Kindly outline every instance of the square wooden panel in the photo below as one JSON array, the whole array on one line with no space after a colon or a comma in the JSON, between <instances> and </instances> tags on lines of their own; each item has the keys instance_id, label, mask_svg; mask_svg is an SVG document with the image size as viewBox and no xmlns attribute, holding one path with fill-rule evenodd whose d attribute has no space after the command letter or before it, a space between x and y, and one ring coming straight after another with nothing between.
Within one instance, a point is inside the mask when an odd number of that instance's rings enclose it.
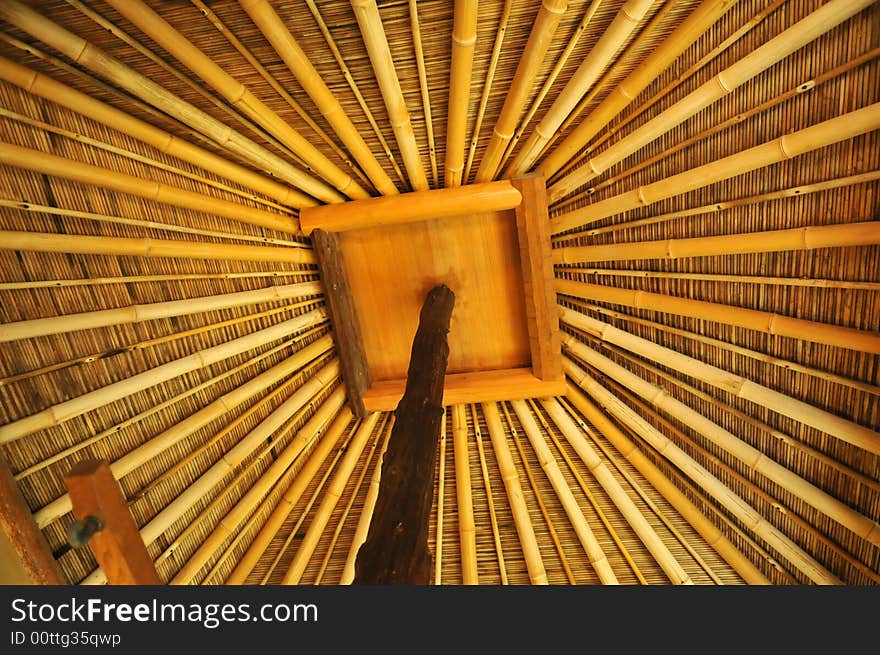
<instances>
[{"instance_id":1,"label":"square wooden panel","mask_svg":"<svg viewBox=\"0 0 880 655\"><path fill-rule=\"evenodd\" d=\"M565 393L556 310L544 179L536 177L520 179L303 209L300 218L304 231L322 230L315 242L337 339L345 342L339 353L353 408L366 411L393 410L402 395L420 310L429 289L444 283L456 294L448 339L450 349L443 404L507 400Z\"/></svg>"}]
</instances>

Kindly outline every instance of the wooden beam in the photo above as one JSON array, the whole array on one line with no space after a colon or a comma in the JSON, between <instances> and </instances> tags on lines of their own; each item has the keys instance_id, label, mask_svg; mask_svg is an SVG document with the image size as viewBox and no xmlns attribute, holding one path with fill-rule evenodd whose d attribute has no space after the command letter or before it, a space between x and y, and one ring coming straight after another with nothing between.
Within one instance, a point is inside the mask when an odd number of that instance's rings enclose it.
<instances>
[{"instance_id":1,"label":"wooden beam","mask_svg":"<svg viewBox=\"0 0 880 655\"><path fill-rule=\"evenodd\" d=\"M532 370L535 376L543 380L563 380L563 372L559 328L555 298L553 262L550 245L549 222L545 182L544 178L539 176L528 176L512 180L512 184L522 194L522 201L515 210L520 256L522 269L527 327L531 354Z\"/></svg>"},{"instance_id":2,"label":"wooden beam","mask_svg":"<svg viewBox=\"0 0 880 655\"><path fill-rule=\"evenodd\" d=\"M337 351L339 355L342 377L346 385L348 398L352 412L359 419L365 418L367 413L364 407L363 396L371 383L371 377L364 348L357 312L346 277L343 258L337 238L334 234L316 229L312 234L312 241L325 291Z\"/></svg>"},{"instance_id":3,"label":"wooden beam","mask_svg":"<svg viewBox=\"0 0 880 655\"><path fill-rule=\"evenodd\" d=\"M101 460L84 460L73 467L65 477L65 483L72 501L74 516L83 520L90 516L98 518L104 527L92 536L88 544L111 585L158 585L162 584L119 486L110 469L108 462Z\"/></svg>"},{"instance_id":4,"label":"wooden beam","mask_svg":"<svg viewBox=\"0 0 880 655\"><path fill-rule=\"evenodd\" d=\"M507 400L557 396L565 393L565 380L542 380L536 377L529 368L516 368L447 374L444 387L443 406L450 406L463 403L478 403ZM393 410L403 395L406 380L383 380L374 382L363 398L365 407L368 412Z\"/></svg>"},{"instance_id":5,"label":"wooden beam","mask_svg":"<svg viewBox=\"0 0 880 655\"><path fill-rule=\"evenodd\" d=\"M442 397L449 350L447 337L455 296L446 285L438 285L429 292L421 311L419 325L413 343L405 393L395 412L395 422L383 462L378 498L367 537L357 556L355 584L431 584L433 566L432 556L428 548L428 525L433 498L434 474L439 434L443 412Z\"/></svg>"}]
</instances>

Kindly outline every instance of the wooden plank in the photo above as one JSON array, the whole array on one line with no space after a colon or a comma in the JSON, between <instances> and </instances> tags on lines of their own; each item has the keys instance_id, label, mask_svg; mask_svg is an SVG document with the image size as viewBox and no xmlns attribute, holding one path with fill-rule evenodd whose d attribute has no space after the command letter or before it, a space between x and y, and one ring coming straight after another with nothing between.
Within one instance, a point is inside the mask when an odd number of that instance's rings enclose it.
<instances>
[{"instance_id":1,"label":"wooden plank","mask_svg":"<svg viewBox=\"0 0 880 655\"><path fill-rule=\"evenodd\" d=\"M412 344L412 352L404 395L395 411L395 421L383 461L378 495L368 534L356 557L354 584L430 584L434 564L428 545L428 527L433 501L435 468L438 442L443 412L442 400L449 349L447 339L455 296L446 285L438 285L428 293L420 313L419 325Z\"/></svg>"},{"instance_id":2,"label":"wooden plank","mask_svg":"<svg viewBox=\"0 0 880 655\"><path fill-rule=\"evenodd\" d=\"M515 210L522 270L526 317L531 355L532 369L535 376L543 380L562 380L563 373L560 334L556 303L545 180L542 176L533 175L514 179L512 183L522 194L523 201Z\"/></svg>"},{"instance_id":3,"label":"wooden plank","mask_svg":"<svg viewBox=\"0 0 880 655\"><path fill-rule=\"evenodd\" d=\"M28 506L4 458L0 455L0 531L2 531L3 547L0 553L3 557L0 563L0 584L66 585L68 582L54 557L47 541L38 527Z\"/></svg>"},{"instance_id":4,"label":"wooden plank","mask_svg":"<svg viewBox=\"0 0 880 655\"><path fill-rule=\"evenodd\" d=\"M303 232L309 235L314 229L336 232L401 224L459 216L467 214L512 209L521 203L521 194L508 180L503 180L454 188L419 191L392 196L388 196L303 208L300 212L300 225Z\"/></svg>"},{"instance_id":5,"label":"wooden plank","mask_svg":"<svg viewBox=\"0 0 880 655\"><path fill-rule=\"evenodd\" d=\"M336 235L319 229L312 232L312 244L317 258L331 320L336 348L339 356L342 377L346 385L348 400L353 414L360 419L365 418L366 414L362 398L371 382L358 315L348 282L342 255Z\"/></svg>"},{"instance_id":6,"label":"wooden plank","mask_svg":"<svg viewBox=\"0 0 880 655\"><path fill-rule=\"evenodd\" d=\"M500 370L478 371L465 373L447 374L444 388L443 405L448 406L464 403L476 403L531 398L553 397L564 394L566 390L564 380L542 380L536 377L529 368L517 368ZM400 380L375 381L363 398L365 407L368 412L393 410L403 395L406 381Z\"/></svg>"},{"instance_id":7,"label":"wooden plank","mask_svg":"<svg viewBox=\"0 0 880 655\"><path fill-rule=\"evenodd\" d=\"M111 585L158 585L162 584L142 539L137 526L128 508L119 485L105 460L84 460L73 467L64 479L72 502L74 515L80 520L93 515L103 523L103 529L92 535L88 545Z\"/></svg>"}]
</instances>

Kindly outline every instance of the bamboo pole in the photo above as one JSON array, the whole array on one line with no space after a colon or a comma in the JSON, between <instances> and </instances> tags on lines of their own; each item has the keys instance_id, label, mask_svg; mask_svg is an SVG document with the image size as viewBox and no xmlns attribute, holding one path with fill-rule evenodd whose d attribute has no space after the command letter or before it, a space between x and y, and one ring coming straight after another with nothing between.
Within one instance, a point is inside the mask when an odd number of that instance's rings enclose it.
<instances>
[{"instance_id":1,"label":"bamboo pole","mask_svg":"<svg viewBox=\"0 0 880 655\"><path fill-rule=\"evenodd\" d=\"M595 337L706 383L731 394L735 397L746 400L821 431L829 435L875 454L880 454L880 434L866 427L771 389L748 379L644 339L575 311L560 306L560 320Z\"/></svg>"},{"instance_id":2,"label":"bamboo pole","mask_svg":"<svg viewBox=\"0 0 880 655\"><path fill-rule=\"evenodd\" d=\"M6 0L0 6L0 18L40 40L86 68L103 76L115 84L206 136L217 144L234 152L259 168L265 170L306 193L326 202L338 202L344 199L342 195L323 182L301 171L281 158L166 90L158 84L133 70L119 61L16 0Z\"/></svg>"},{"instance_id":3,"label":"bamboo pole","mask_svg":"<svg viewBox=\"0 0 880 655\"><path fill-rule=\"evenodd\" d=\"M63 288L83 286L95 286L138 283L163 283L171 281L245 279L254 278L283 278L292 277L296 278L313 277L309 271L256 271L258 272L235 273L231 272L221 273L213 273L121 276L42 280L0 283L0 291L47 288Z\"/></svg>"},{"instance_id":4,"label":"bamboo pole","mask_svg":"<svg viewBox=\"0 0 880 655\"><path fill-rule=\"evenodd\" d=\"M106 0L109 4L186 67L210 86L231 104L278 139L286 147L308 164L310 168L344 194L352 198L364 198L370 196L354 179L335 165L304 137L260 100L248 89L236 80L141 0Z\"/></svg>"},{"instance_id":5,"label":"bamboo pole","mask_svg":"<svg viewBox=\"0 0 880 655\"><path fill-rule=\"evenodd\" d=\"M28 170L143 198L163 204L213 214L241 222L294 234L301 234L295 218L261 209L152 181L40 151L0 142L0 163Z\"/></svg>"},{"instance_id":6,"label":"bamboo pole","mask_svg":"<svg viewBox=\"0 0 880 655\"><path fill-rule=\"evenodd\" d=\"M551 220L551 230L554 234L598 221L604 218L682 194L692 190L785 160L880 128L880 103L876 103L811 126L715 161L637 188L631 191L561 215Z\"/></svg>"},{"instance_id":7,"label":"bamboo pole","mask_svg":"<svg viewBox=\"0 0 880 655\"><path fill-rule=\"evenodd\" d=\"M434 584L439 586L442 581L443 541L443 526L445 503L445 465L447 433L446 429L447 415L445 408L441 421L440 441L439 446L437 510L434 563L435 567ZM372 481L369 493L370 501L370 512L375 505L375 499L373 495ZM378 495L378 479L376 479L376 490L374 494Z\"/></svg>"},{"instance_id":8,"label":"bamboo pole","mask_svg":"<svg viewBox=\"0 0 880 655\"><path fill-rule=\"evenodd\" d=\"M274 286L254 290L139 305L20 321L0 324L0 343L80 330L87 330L231 308L246 305L267 303L323 294L323 288L319 282L306 282L292 285Z\"/></svg>"},{"instance_id":9,"label":"bamboo pole","mask_svg":"<svg viewBox=\"0 0 880 655\"><path fill-rule=\"evenodd\" d=\"M811 226L799 228L703 237L559 248L552 250L553 264L624 260L673 259L768 252L811 250L815 249L874 245L880 243L880 221L865 221L837 225Z\"/></svg>"},{"instance_id":10,"label":"bamboo pole","mask_svg":"<svg viewBox=\"0 0 880 655\"><path fill-rule=\"evenodd\" d=\"M213 557L227 539L237 533L241 525L306 449L319 438L326 438L325 431L339 412L345 402L344 393L335 393L322 403L309 420L300 429L297 434L239 500L219 522L211 533L204 539L199 547L172 579L171 584L191 584L200 571Z\"/></svg>"},{"instance_id":11,"label":"bamboo pole","mask_svg":"<svg viewBox=\"0 0 880 655\"><path fill-rule=\"evenodd\" d=\"M168 449L194 434L203 427L224 416L243 403L266 390L272 385L300 369L332 348L332 336L326 335L240 386L214 400L192 414L117 459L110 465L111 471L116 479L121 479ZM65 494L48 503L33 514L38 525L43 528L62 517L72 509L70 498Z\"/></svg>"},{"instance_id":12,"label":"bamboo pole","mask_svg":"<svg viewBox=\"0 0 880 655\"><path fill-rule=\"evenodd\" d=\"M695 300L648 292L613 288L604 286L556 279L556 292L586 299L607 302L648 310L697 318L754 330L762 333L810 341L847 349L857 350L880 355L880 334L802 319L798 319L767 312L706 301Z\"/></svg>"},{"instance_id":13,"label":"bamboo pole","mask_svg":"<svg viewBox=\"0 0 880 655\"><path fill-rule=\"evenodd\" d=\"M341 104L312 64L307 55L267 0L239 0L239 4L254 22L273 47L346 147L379 192L384 195L396 195L399 191L378 162L356 128L346 114ZM130 0L121 0L125 5Z\"/></svg>"},{"instance_id":14,"label":"bamboo pole","mask_svg":"<svg viewBox=\"0 0 880 655\"><path fill-rule=\"evenodd\" d=\"M832 0L720 72L707 82L599 154L590 158L587 162L560 181L562 193L578 186L595 177L739 87L876 1L872 0Z\"/></svg>"},{"instance_id":15,"label":"bamboo pole","mask_svg":"<svg viewBox=\"0 0 880 655\"><path fill-rule=\"evenodd\" d=\"M286 490L279 499L272 512L237 563L235 567L225 581L226 585L239 585L244 584L248 576L256 565L294 507L337 443L341 435L345 432L353 417L349 408L345 405L302 467L293 478Z\"/></svg>"},{"instance_id":16,"label":"bamboo pole","mask_svg":"<svg viewBox=\"0 0 880 655\"><path fill-rule=\"evenodd\" d=\"M13 250L141 257L163 257L187 259L230 260L265 262L277 261L298 264L315 264L315 258L311 249L183 241L163 240L148 238L132 238L8 231L0 231L0 249Z\"/></svg>"},{"instance_id":17,"label":"bamboo pole","mask_svg":"<svg viewBox=\"0 0 880 655\"><path fill-rule=\"evenodd\" d=\"M482 436L475 404L470 404L471 413L475 431L475 438L483 481L486 494L492 532L499 568L500 579L502 585L507 585L508 581L502 546L498 526L490 478L484 450Z\"/></svg>"},{"instance_id":18,"label":"bamboo pole","mask_svg":"<svg viewBox=\"0 0 880 655\"><path fill-rule=\"evenodd\" d=\"M537 540L531 521L514 462L503 429L497 407L495 403L483 403L482 407L502 478L511 508L515 525L527 567L531 584L546 585L548 581Z\"/></svg>"},{"instance_id":19,"label":"bamboo pole","mask_svg":"<svg viewBox=\"0 0 880 655\"><path fill-rule=\"evenodd\" d=\"M506 148L513 136L533 84L562 17L568 6L568 0L542 0L541 6L533 24L527 43L521 54L519 62L499 116L493 129L492 136L485 150L475 178L477 182L487 182L493 179L498 171Z\"/></svg>"},{"instance_id":20,"label":"bamboo pole","mask_svg":"<svg viewBox=\"0 0 880 655\"><path fill-rule=\"evenodd\" d=\"M579 367L566 357L564 362L567 374L604 409L643 438L665 458L691 479L694 483L775 550L812 581L818 584L841 584L840 580L827 570L822 565L764 518L756 510L703 467Z\"/></svg>"},{"instance_id":21,"label":"bamboo pole","mask_svg":"<svg viewBox=\"0 0 880 655\"><path fill-rule=\"evenodd\" d=\"M547 178L559 171L565 163L573 157L620 112L663 71L667 68L705 32L711 28L728 10L736 4L737 0L704 0L652 53L644 58L641 64L620 83L598 107L580 121L578 126L557 146L547 155L537 168Z\"/></svg>"},{"instance_id":22,"label":"bamboo pole","mask_svg":"<svg viewBox=\"0 0 880 655\"><path fill-rule=\"evenodd\" d=\"M326 309L320 308L273 326L175 360L55 405L34 414L0 426L0 443L8 443L38 431L59 425L71 419L115 401L189 372L200 369L238 354L248 351L312 326L327 319Z\"/></svg>"},{"instance_id":23,"label":"bamboo pole","mask_svg":"<svg viewBox=\"0 0 880 655\"><path fill-rule=\"evenodd\" d=\"M439 182L435 140L430 102L430 95L428 89L427 73L425 65L420 25L419 21L417 0L409 0L409 9L412 37L414 46L422 104L425 119L430 161L432 177L432 188L439 188Z\"/></svg>"},{"instance_id":24,"label":"bamboo pole","mask_svg":"<svg viewBox=\"0 0 880 655\"><path fill-rule=\"evenodd\" d=\"M552 104L520 150L518 155L508 168L506 175L510 177L522 174L536 161L541 151L582 98L590 89L607 67L611 64L619 50L630 37L656 0L628 0L622 7L565 86L558 94Z\"/></svg>"},{"instance_id":25,"label":"bamboo pole","mask_svg":"<svg viewBox=\"0 0 880 655\"><path fill-rule=\"evenodd\" d=\"M427 190L429 186L422 165L414 132L381 19L376 0L350 0L379 86L412 189L416 191Z\"/></svg>"},{"instance_id":26,"label":"bamboo pole","mask_svg":"<svg viewBox=\"0 0 880 655\"><path fill-rule=\"evenodd\" d=\"M452 410L452 423L456 489L458 510L459 538L461 550L462 584L467 585L478 585L478 574L475 527L470 476L470 467L468 453L468 441L465 405L453 405Z\"/></svg>"},{"instance_id":27,"label":"bamboo pole","mask_svg":"<svg viewBox=\"0 0 880 655\"><path fill-rule=\"evenodd\" d=\"M382 444L380 455L374 469L361 512L347 556L339 584L350 585L354 581L356 559L360 548L366 540L378 497L383 459L390 440L394 417L393 412L384 428L385 434ZM438 545L437 555L438 567L441 553ZM441 430L441 445L445 437L445 432ZM445 431L445 414L442 425ZM438 531L440 525L438 521Z\"/></svg>"},{"instance_id":28,"label":"bamboo pole","mask_svg":"<svg viewBox=\"0 0 880 655\"><path fill-rule=\"evenodd\" d=\"M282 580L282 584L291 585L299 583L313 553L331 517L332 513L348 482L361 455L375 428L381 413L375 411L366 417L359 428L334 474L329 486L322 497L322 501L315 513L291 563Z\"/></svg>"},{"instance_id":29,"label":"bamboo pole","mask_svg":"<svg viewBox=\"0 0 880 655\"><path fill-rule=\"evenodd\" d=\"M511 405L536 453L541 467L547 476L589 560L602 584L615 585L619 583L607 558L586 520L571 490L565 481L553 455L546 442L525 401L521 400L512 400Z\"/></svg>"},{"instance_id":30,"label":"bamboo pole","mask_svg":"<svg viewBox=\"0 0 880 655\"><path fill-rule=\"evenodd\" d=\"M453 20L451 66L449 87L445 155L445 187L456 187L462 184L467 119L469 106L472 68L477 32L478 0L455 0Z\"/></svg>"},{"instance_id":31,"label":"bamboo pole","mask_svg":"<svg viewBox=\"0 0 880 655\"><path fill-rule=\"evenodd\" d=\"M880 545L880 525L771 459L763 453L683 403L675 399L662 389L650 383L571 337L565 340L565 349L582 361L590 364L654 406L679 420L744 464L751 471L762 475L793 495L874 545Z\"/></svg>"}]
</instances>

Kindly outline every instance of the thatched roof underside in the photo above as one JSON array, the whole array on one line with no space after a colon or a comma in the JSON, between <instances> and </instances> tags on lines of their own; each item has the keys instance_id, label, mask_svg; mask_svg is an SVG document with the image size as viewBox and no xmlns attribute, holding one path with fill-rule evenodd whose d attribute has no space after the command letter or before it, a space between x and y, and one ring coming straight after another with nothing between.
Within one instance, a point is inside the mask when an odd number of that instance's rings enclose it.
<instances>
[{"instance_id":1,"label":"thatched roof underside","mask_svg":"<svg viewBox=\"0 0 880 655\"><path fill-rule=\"evenodd\" d=\"M565 322L562 329L600 359L566 346L565 354L607 394L583 392L647 461L653 462L715 528L701 532L571 398L525 404L577 508L620 583L670 583L668 573L573 444L584 439L690 581L701 584L745 582L874 584L880 580L880 385L880 250L877 227L880 138L876 111L860 133L818 142L807 149L685 188L703 169L645 206L603 208L602 202L880 102L880 9L874 4L860 10L597 175L554 198L554 184L670 108L712 78L826 4L819 0L740 0L720 16L548 178L555 249L866 223L860 239L803 250L791 243L762 252L638 258L639 248L556 266L556 280L590 283L566 286L558 302L571 310L728 373L729 386L710 383L697 369L666 363ZM4 341L0 358L0 448L69 582L101 581L89 549L68 549L63 476L80 458L97 457L129 464L119 479L163 581L222 584L237 570L244 582L340 582L391 417L383 413L367 435L343 412L332 341L223 406L213 402L291 358L329 332L319 286L278 296L253 294L233 303L179 304L166 312L80 324L36 324ZM86 56L76 58L30 25L7 17L0 21L0 125L5 146L0 161L0 322L9 323L258 290L318 280L307 237L258 224L254 216L296 217L299 201L324 202L301 187L288 203L232 174L165 152L89 112L81 114L10 74L12 61L254 172L266 169L129 88ZM479 583L536 582L537 564L524 556L532 533L549 583L599 584L600 577L515 408L497 405L504 438L492 440L484 407L448 408L430 534L441 584L463 582L462 489L470 483ZM148 1L150 7L310 144L335 168L375 196L374 181L358 171L344 141L237 1ZM351 3L340 0L271 0L271 6L293 35L397 191L411 191L411 177ZM26 2L29 7L301 172L315 167L228 98L103 0ZM379 1L378 12L412 125L412 149L431 189L445 186L454 3L450 0ZM462 149L467 183L476 179L542 4L531 0L480 0ZM494 177L500 179L624 6L623 0L544 2L565 8L513 120L518 138ZM700 1L655 1L612 53L529 170L540 166L701 5ZM199 195L189 207L167 197L124 192L111 177L115 172ZM75 179L73 163L48 171L41 153L106 169L96 180ZM652 308L595 291L597 287L663 294ZM750 579L713 545L715 539L728 540L759 573ZM770 314L811 322L804 332L770 334L765 323ZM27 235L85 235L142 241L134 242L51 242ZM236 340L300 316L294 327L236 347ZM466 430L467 462L457 468L452 424ZM303 486L301 472L324 438L334 440ZM690 299L726 306L709 316L701 305L689 313L668 299ZM764 326L742 324L730 307L766 312ZM509 452L517 477L504 481L497 449ZM284 250L278 262L228 245ZM219 410L191 429L183 421L208 406ZM776 392L736 393L738 377ZM560 59L590 9L596 8L566 59ZM206 247L164 252L164 241L179 241ZM186 357L228 344L208 363ZM574 420L576 435L564 434L557 408ZM826 325L851 328L850 337L827 336ZM525 523L513 516L518 492L525 502ZM654 387L638 388L614 364ZM279 419L265 434L254 432L271 415ZM298 479L302 487L291 503L283 498ZM819 409L824 425L793 400ZM320 188L336 187L311 171ZM119 383L150 371L129 388ZM40 412L47 422L20 422ZM224 200L222 212L204 199Z\"/></svg>"}]
</instances>

